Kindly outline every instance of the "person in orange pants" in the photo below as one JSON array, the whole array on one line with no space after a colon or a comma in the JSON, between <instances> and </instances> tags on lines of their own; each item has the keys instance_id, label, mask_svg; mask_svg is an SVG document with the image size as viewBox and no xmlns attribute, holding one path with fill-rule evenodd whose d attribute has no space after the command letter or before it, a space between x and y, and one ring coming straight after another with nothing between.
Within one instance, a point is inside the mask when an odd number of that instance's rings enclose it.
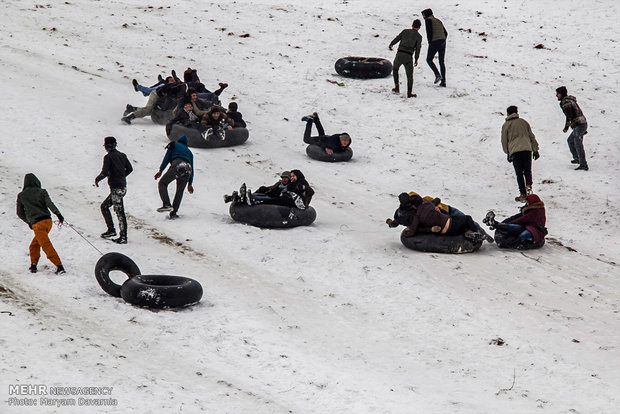
<instances>
[{"instance_id":1,"label":"person in orange pants","mask_svg":"<svg viewBox=\"0 0 620 414\"><path fill-rule=\"evenodd\" d=\"M61 274L66 272L58 254L50 241L48 234L52 228L52 223L50 210L56 215L62 224L64 219L57 207L52 202L46 190L41 188L41 184L37 177L31 173L27 173L24 179L24 190L17 195L17 215L21 219L34 231L34 237L29 247L29 251L31 260L30 272L37 273L37 266L40 256L40 250L42 249L50 261L57 266L56 274Z\"/></svg>"}]
</instances>

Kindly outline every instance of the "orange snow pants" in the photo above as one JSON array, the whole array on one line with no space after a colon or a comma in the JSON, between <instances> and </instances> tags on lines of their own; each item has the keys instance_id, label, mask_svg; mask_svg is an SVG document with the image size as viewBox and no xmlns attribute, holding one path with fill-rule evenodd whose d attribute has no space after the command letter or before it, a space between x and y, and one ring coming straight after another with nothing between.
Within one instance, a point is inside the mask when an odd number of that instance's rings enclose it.
<instances>
[{"instance_id":1,"label":"orange snow pants","mask_svg":"<svg viewBox=\"0 0 620 414\"><path fill-rule=\"evenodd\" d=\"M47 257L53 264L57 266L61 264L61 261L49 238L48 233L51 231L53 224L51 219L44 219L32 225L32 229L34 232L34 237L29 247L30 256L32 264L37 264L41 255L40 251L42 248Z\"/></svg>"}]
</instances>

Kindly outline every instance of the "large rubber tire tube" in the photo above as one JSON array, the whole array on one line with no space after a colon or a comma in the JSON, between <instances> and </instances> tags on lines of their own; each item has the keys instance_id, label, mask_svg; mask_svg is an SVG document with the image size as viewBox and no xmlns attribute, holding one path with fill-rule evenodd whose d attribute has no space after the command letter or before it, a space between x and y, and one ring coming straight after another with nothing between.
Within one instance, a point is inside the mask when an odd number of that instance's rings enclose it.
<instances>
[{"instance_id":1,"label":"large rubber tire tube","mask_svg":"<svg viewBox=\"0 0 620 414\"><path fill-rule=\"evenodd\" d=\"M430 233L419 233L412 237L404 237L401 232L401 243L411 249L424 252L445 253L457 254L474 252L481 247L483 241L474 242L463 235L445 235Z\"/></svg>"},{"instance_id":2,"label":"large rubber tire tube","mask_svg":"<svg viewBox=\"0 0 620 414\"><path fill-rule=\"evenodd\" d=\"M140 275L128 279L122 286L120 292L122 298L127 302L137 306L157 309L185 307L199 302L203 294L203 290L201 284L197 281L193 279L181 276L159 275Z\"/></svg>"},{"instance_id":3,"label":"large rubber tire tube","mask_svg":"<svg viewBox=\"0 0 620 414\"><path fill-rule=\"evenodd\" d=\"M97 262L95 266L95 276L97 281L103 290L110 295L116 297L121 297L121 286L112 281L109 275L111 271L121 271L125 273L129 279L141 274L140 270L135 262L130 258L118 252L111 252L102 256Z\"/></svg>"},{"instance_id":4,"label":"large rubber tire tube","mask_svg":"<svg viewBox=\"0 0 620 414\"><path fill-rule=\"evenodd\" d=\"M546 243L544 238L540 241L536 243L530 242L521 242L518 234L513 235L509 235L499 230L495 230L494 236L495 242L499 248L506 249L512 249L525 250L536 249L541 248Z\"/></svg>"},{"instance_id":5,"label":"large rubber tire tube","mask_svg":"<svg viewBox=\"0 0 620 414\"><path fill-rule=\"evenodd\" d=\"M179 124L174 124L171 128L168 138L172 141L175 141L179 138L184 135L188 137L188 146L198 148L217 148L233 146L243 144L249 138L249 131L245 128L234 128L231 130L226 130L224 141L212 135L208 135L206 141L197 129L185 127Z\"/></svg>"},{"instance_id":6,"label":"large rubber tire tube","mask_svg":"<svg viewBox=\"0 0 620 414\"><path fill-rule=\"evenodd\" d=\"M309 157L316 160L327 162L345 162L350 160L353 155L353 151L334 152L333 154L327 154L323 148L315 144L311 144L306 147L306 152Z\"/></svg>"},{"instance_id":7,"label":"large rubber tire tube","mask_svg":"<svg viewBox=\"0 0 620 414\"><path fill-rule=\"evenodd\" d=\"M310 206L303 210L284 206L269 204L258 204L250 206L242 203L233 203L230 207L229 211L232 218L236 221L262 228L288 228L309 225L313 223L317 215L316 210Z\"/></svg>"},{"instance_id":8,"label":"large rubber tire tube","mask_svg":"<svg viewBox=\"0 0 620 414\"><path fill-rule=\"evenodd\" d=\"M351 57L350 57L345 57L337 60L335 64L335 69L338 74L345 77L364 79L383 78L392 74L393 67L391 61L384 58Z\"/></svg>"}]
</instances>

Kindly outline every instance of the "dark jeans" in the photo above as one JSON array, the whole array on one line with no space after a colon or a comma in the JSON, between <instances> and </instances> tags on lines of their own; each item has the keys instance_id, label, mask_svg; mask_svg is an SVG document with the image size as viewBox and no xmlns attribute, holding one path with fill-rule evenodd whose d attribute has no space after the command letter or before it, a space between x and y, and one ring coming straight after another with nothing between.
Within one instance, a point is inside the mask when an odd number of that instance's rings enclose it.
<instances>
[{"instance_id":1,"label":"dark jeans","mask_svg":"<svg viewBox=\"0 0 620 414\"><path fill-rule=\"evenodd\" d=\"M127 235L127 225L126 216L124 210L123 198L126 193L126 188L110 188L110 193L106 199L102 203L100 207L103 216L108 229L109 231L115 228L110 210L111 206L114 210L118 218L120 235L126 237Z\"/></svg>"},{"instance_id":2,"label":"dark jeans","mask_svg":"<svg viewBox=\"0 0 620 414\"><path fill-rule=\"evenodd\" d=\"M528 240L533 242L533 236L530 231L526 230L525 226L517 224L513 224L499 223L498 222L497 229L509 235L519 234L519 238L521 242Z\"/></svg>"},{"instance_id":3,"label":"dark jeans","mask_svg":"<svg viewBox=\"0 0 620 414\"><path fill-rule=\"evenodd\" d=\"M587 166L587 162L584 148L583 144L583 140L584 136L587 132L587 123L583 123L575 126L572 131L567 140L568 145L571 153L574 159L579 161L579 165Z\"/></svg>"},{"instance_id":4,"label":"dark jeans","mask_svg":"<svg viewBox=\"0 0 620 414\"><path fill-rule=\"evenodd\" d=\"M271 197L263 194L253 193L252 196L252 200L257 204L272 204L285 206L290 207L296 207L294 201L291 197L285 196L281 196Z\"/></svg>"},{"instance_id":5,"label":"dark jeans","mask_svg":"<svg viewBox=\"0 0 620 414\"><path fill-rule=\"evenodd\" d=\"M397 52L393 64L393 75L395 87L398 88L399 86L399 73L400 66L404 66L407 80L407 90L408 94L412 94L413 84L413 56L407 53L403 52Z\"/></svg>"},{"instance_id":6,"label":"dark jeans","mask_svg":"<svg viewBox=\"0 0 620 414\"><path fill-rule=\"evenodd\" d=\"M428 49L427 56L426 60L428 64L433 71L436 77L440 75L443 79L442 82L445 82L446 78L446 71L444 61L446 44L446 40L438 40L429 43ZM434 57L437 53L439 58L440 72L437 68L433 61Z\"/></svg>"},{"instance_id":7,"label":"dark jeans","mask_svg":"<svg viewBox=\"0 0 620 414\"><path fill-rule=\"evenodd\" d=\"M450 217L450 225L446 233L446 234L451 235L455 235L462 234L469 230L474 232L478 232L479 228L473 220L470 215L458 215Z\"/></svg>"},{"instance_id":8,"label":"dark jeans","mask_svg":"<svg viewBox=\"0 0 620 414\"><path fill-rule=\"evenodd\" d=\"M170 200L167 188L170 183L176 180L176 191L172 205L173 209L171 213L176 213L180 206L185 188L188 184L191 173L191 166L187 160L180 158L175 158L168 169L159 180L158 187L160 197L164 206L170 206Z\"/></svg>"},{"instance_id":9,"label":"dark jeans","mask_svg":"<svg viewBox=\"0 0 620 414\"><path fill-rule=\"evenodd\" d=\"M531 170L532 162L532 152L528 151L522 151L511 154L513 161L512 161L515 172L520 194L527 194L526 186L532 186L532 174Z\"/></svg>"},{"instance_id":10,"label":"dark jeans","mask_svg":"<svg viewBox=\"0 0 620 414\"><path fill-rule=\"evenodd\" d=\"M313 121L316 126L319 136L325 136L325 133L318 115L311 119L307 122L304 134L304 142L308 144L316 144L318 140L318 136L311 137Z\"/></svg>"}]
</instances>

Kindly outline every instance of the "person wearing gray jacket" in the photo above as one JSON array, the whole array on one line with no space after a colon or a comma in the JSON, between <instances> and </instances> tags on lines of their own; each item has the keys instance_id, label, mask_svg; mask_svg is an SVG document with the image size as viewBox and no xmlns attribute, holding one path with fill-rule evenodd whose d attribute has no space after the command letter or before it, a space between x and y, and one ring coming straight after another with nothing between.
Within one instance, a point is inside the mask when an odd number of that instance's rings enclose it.
<instances>
[{"instance_id":1,"label":"person wearing gray jacket","mask_svg":"<svg viewBox=\"0 0 620 414\"><path fill-rule=\"evenodd\" d=\"M539 146L528 122L519 117L517 106L512 105L507 108L507 115L506 120L502 127L501 135L501 139L503 151L507 154L507 160L512 163L515 171L518 185L521 194L515 198L515 201L526 201L527 197L532 191L532 156L535 161L539 158Z\"/></svg>"},{"instance_id":2,"label":"person wearing gray jacket","mask_svg":"<svg viewBox=\"0 0 620 414\"><path fill-rule=\"evenodd\" d=\"M397 94L399 91L399 72L400 66L404 66L407 78L407 97L417 97L412 93L413 85L413 68L418 65L418 59L420 54L422 38L419 32L421 25L421 21L417 19L413 21L411 29L404 29L400 34L395 37L389 45L389 50L393 50L392 48L396 43L400 43L393 64L393 75L395 87L391 90ZM415 63L413 58L415 53Z\"/></svg>"}]
</instances>

